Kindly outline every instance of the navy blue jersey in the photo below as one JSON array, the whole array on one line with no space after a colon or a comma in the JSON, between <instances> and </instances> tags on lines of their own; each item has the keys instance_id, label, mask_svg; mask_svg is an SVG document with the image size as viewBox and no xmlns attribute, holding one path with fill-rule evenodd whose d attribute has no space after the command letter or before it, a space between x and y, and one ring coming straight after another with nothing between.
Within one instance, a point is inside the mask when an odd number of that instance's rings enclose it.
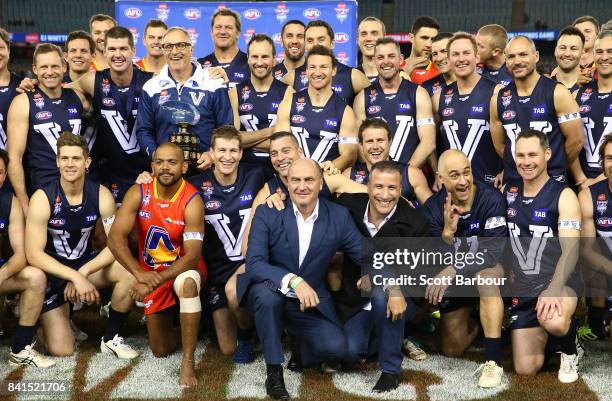
<instances>
[{"instance_id":1,"label":"navy blue jersey","mask_svg":"<svg viewBox=\"0 0 612 401\"><path fill-rule=\"evenodd\" d=\"M2 235L7 231L9 223L12 206L13 193L11 189L5 186L0 188L0 235Z\"/></svg>"},{"instance_id":2,"label":"navy blue jersey","mask_svg":"<svg viewBox=\"0 0 612 401\"><path fill-rule=\"evenodd\" d=\"M352 105L356 94L355 94L352 83L352 72L353 68L341 63L337 63L336 72L332 79L332 88L337 95L349 105ZM295 73L293 86L296 92L302 91L308 87L308 78L306 72L306 64L305 64L295 69Z\"/></svg>"},{"instance_id":3,"label":"navy blue jersey","mask_svg":"<svg viewBox=\"0 0 612 401\"><path fill-rule=\"evenodd\" d=\"M561 248L558 237L559 208L558 210L559 198L566 185L550 178L535 197L524 197L523 192L523 185L522 180L506 184L504 192L507 202L507 220L513 254L514 287L519 293L529 292L529 295L536 296L550 283L556 269L557 263L561 255Z\"/></svg>"},{"instance_id":4,"label":"navy blue jersey","mask_svg":"<svg viewBox=\"0 0 612 401\"><path fill-rule=\"evenodd\" d=\"M601 142L605 135L612 133L612 92L599 93L597 81L592 81L581 88L576 96L576 100L580 108L581 118L582 116L585 141L584 148L581 150L580 157L581 166L587 177L592 178L598 176L602 171L599 158L599 150Z\"/></svg>"},{"instance_id":5,"label":"navy blue jersey","mask_svg":"<svg viewBox=\"0 0 612 401\"><path fill-rule=\"evenodd\" d=\"M451 83L440 95L438 113L441 120L442 144L441 152L450 149L460 149L468 158L471 164L474 178L479 181L494 186L495 177L502 169L501 161L494 148L490 130L490 101L497 83L481 77L470 94L460 94L456 82Z\"/></svg>"},{"instance_id":6,"label":"navy blue jersey","mask_svg":"<svg viewBox=\"0 0 612 401\"><path fill-rule=\"evenodd\" d=\"M253 86L250 79L246 79L237 85L238 109L241 125L240 131L255 131L275 125L279 105L284 97L287 85L277 80L273 80L269 90L264 92L257 92ZM245 149L242 160L244 161L253 160L265 164L269 163L269 152L254 151L251 149Z\"/></svg>"},{"instance_id":7,"label":"navy blue jersey","mask_svg":"<svg viewBox=\"0 0 612 401\"><path fill-rule=\"evenodd\" d=\"M370 83L374 83L378 78L378 73L377 73L374 75L367 75L362 65L359 65L356 69L364 73L370 82Z\"/></svg>"},{"instance_id":8,"label":"navy blue jersey","mask_svg":"<svg viewBox=\"0 0 612 401\"><path fill-rule=\"evenodd\" d=\"M443 74L440 74L422 83L421 86L428 91L430 97L432 97L437 93L443 91L447 86L447 84Z\"/></svg>"},{"instance_id":9,"label":"navy blue jersey","mask_svg":"<svg viewBox=\"0 0 612 401\"><path fill-rule=\"evenodd\" d=\"M272 70L272 74L276 80L282 80L283 77L289 72L286 67L284 63L285 62L282 62L275 65Z\"/></svg>"},{"instance_id":10,"label":"navy blue jersey","mask_svg":"<svg viewBox=\"0 0 612 401\"><path fill-rule=\"evenodd\" d=\"M351 169L350 175L350 179L360 184L367 185L369 181L369 177L370 173L367 166L367 163L361 161L357 161ZM408 174L406 169L402 168L401 180L402 190L401 195L408 200L412 201L414 203L416 200L416 196L413 188L410 182Z\"/></svg>"},{"instance_id":11,"label":"navy blue jersey","mask_svg":"<svg viewBox=\"0 0 612 401\"><path fill-rule=\"evenodd\" d=\"M313 159L319 163L328 160L333 160L339 157L339 150L338 145L340 128L342 123L344 112L347 107L346 103L337 95L333 93L327 102L324 107L313 107L307 90L293 94L290 113L290 121L291 131L297 139L306 157Z\"/></svg>"},{"instance_id":12,"label":"navy blue jersey","mask_svg":"<svg viewBox=\"0 0 612 401\"><path fill-rule=\"evenodd\" d=\"M106 69L95 73L95 78L93 102L94 112L99 121L98 143L106 160L104 182L111 187L115 186L128 187L132 185L139 173L150 168L146 155L141 151L134 127L142 88L145 82L151 78L153 74L134 68L131 84L127 87L117 87L111 78L110 69Z\"/></svg>"},{"instance_id":13,"label":"navy blue jersey","mask_svg":"<svg viewBox=\"0 0 612 401\"><path fill-rule=\"evenodd\" d=\"M580 87L576 81L570 88L567 88L570 93L574 93L576 90L580 89ZM559 82L556 76L552 76L551 79L565 86L563 83Z\"/></svg>"},{"instance_id":14,"label":"navy blue jersey","mask_svg":"<svg viewBox=\"0 0 612 401\"><path fill-rule=\"evenodd\" d=\"M594 223L596 230L596 237L603 238L599 243L603 253L605 255L610 259L612 259L612 205L608 205L612 198L612 192L610 189L609 181L605 179L589 186L592 202Z\"/></svg>"},{"instance_id":15,"label":"navy blue jersey","mask_svg":"<svg viewBox=\"0 0 612 401\"><path fill-rule=\"evenodd\" d=\"M62 132L68 131L81 136L82 126L81 115L83 111L82 102L73 90L63 89L61 97L56 99L51 99L38 87L34 92L27 92L29 103L29 127L27 143L25 154L25 170L28 175L30 192L43 186L59 175L56 163L57 140Z\"/></svg>"},{"instance_id":16,"label":"navy blue jersey","mask_svg":"<svg viewBox=\"0 0 612 401\"><path fill-rule=\"evenodd\" d=\"M499 84L503 86L507 86L513 79L508 70L506 64L504 64L497 70L493 70L486 66L482 65L478 65L477 69L477 73L493 81L497 84Z\"/></svg>"},{"instance_id":17,"label":"navy blue jersey","mask_svg":"<svg viewBox=\"0 0 612 401\"><path fill-rule=\"evenodd\" d=\"M19 78L14 74L10 72L10 77L9 82L7 86L0 86L0 149L6 149L7 145L7 117L9 108L12 101L14 97L18 94L16 90L20 82Z\"/></svg>"},{"instance_id":18,"label":"navy blue jersey","mask_svg":"<svg viewBox=\"0 0 612 401\"><path fill-rule=\"evenodd\" d=\"M288 201L289 197L289 192L287 187L282 181L278 175L274 175L271 179L266 182L270 194L279 193L281 192L285 194ZM320 193L319 192L319 197L325 199L329 200L333 199L333 195L330 190L327 184L324 179L323 183L323 187Z\"/></svg>"},{"instance_id":19,"label":"navy blue jersey","mask_svg":"<svg viewBox=\"0 0 612 401\"><path fill-rule=\"evenodd\" d=\"M221 66L225 71L229 80L229 87L237 86L237 84L250 76L250 72L248 64L248 59L247 54L240 50L238 52L234 58L230 63L220 63L213 52L202 58L198 59L198 62L205 68L212 66Z\"/></svg>"},{"instance_id":20,"label":"navy blue jersey","mask_svg":"<svg viewBox=\"0 0 612 401\"><path fill-rule=\"evenodd\" d=\"M393 138L390 147L389 158L406 166L419 143L419 139L416 127L416 96L418 85L404 79L402 79L397 93L388 94L384 92L378 81L364 90L365 113L367 118L380 118L387 122L393 134Z\"/></svg>"},{"instance_id":21,"label":"navy blue jersey","mask_svg":"<svg viewBox=\"0 0 612 401\"><path fill-rule=\"evenodd\" d=\"M504 176L504 182L513 181L518 181L520 177L516 169L515 158L515 148L517 135L523 130L534 129L546 134L549 140L552 156L548 163L548 174L558 180L565 181L565 177L567 165L567 159L564 145L566 140L560 130L554 103L554 91L558 83L544 76L540 77L530 96L519 96L514 81L498 92L497 101L497 112L505 131L505 146L503 158Z\"/></svg>"},{"instance_id":22,"label":"navy blue jersey","mask_svg":"<svg viewBox=\"0 0 612 401\"><path fill-rule=\"evenodd\" d=\"M484 268L491 267L499 262L503 252L504 242L495 239L507 236L506 221L505 217L506 211L506 204L500 192L486 185L476 183L476 192L470 210L460 215L453 245L455 250L461 249L467 252L476 253L482 244L486 250L482 263L467 264L463 271L467 274L473 274ZM447 195L447 189L443 188L431 196L420 209L429 221L429 235L433 237L441 237L444 227L444 206Z\"/></svg>"},{"instance_id":23,"label":"navy blue jersey","mask_svg":"<svg viewBox=\"0 0 612 401\"><path fill-rule=\"evenodd\" d=\"M84 182L82 202L78 206L69 204L61 187L59 177L48 183L42 188L48 200L51 212L47 227L47 240L45 248L45 252L64 265L72 267L81 266L83 261L88 259L93 251L92 244L92 239L96 224L100 216L99 202L100 185L88 179Z\"/></svg>"},{"instance_id":24,"label":"navy blue jersey","mask_svg":"<svg viewBox=\"0 0 612 401\"><path fill-rule=\"evenodd\" d=\"M252 201L263 184L263 172L259 169L246 169L239 166L236 182L229 186L223 186L219 184L214 175L214 168L209 169L202 173L192 177L187 180L201 192L205 206L205 240L203 246L203 257L207 265L208 277L208 282L213 285L224 284L244 261L241 251L244 234L251 212Z\"/></svg>"}]
</instances>

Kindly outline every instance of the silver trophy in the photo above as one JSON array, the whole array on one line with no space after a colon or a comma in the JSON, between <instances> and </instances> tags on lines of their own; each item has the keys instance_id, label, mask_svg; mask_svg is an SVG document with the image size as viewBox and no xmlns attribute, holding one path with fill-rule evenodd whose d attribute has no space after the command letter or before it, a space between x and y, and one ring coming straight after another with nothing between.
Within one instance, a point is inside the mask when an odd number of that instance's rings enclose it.
<instances>
[{"instance_id":1,"label":"silver trophy","mask_svg":"<svg viewBox=\"0 0 612 401\"><path fill-rule=\"evenodd\" d=\"M168 116L172 123L177 124L178 131L171 134L169 142L174 143L182 149L185 160L190 164L195 164L198 159L198 150L199 138L187 129L197 124L200 118L200 115L196 108L191 104L179 101L168 101L161 106L162 112Z\"/></svg>"}]
</instances>

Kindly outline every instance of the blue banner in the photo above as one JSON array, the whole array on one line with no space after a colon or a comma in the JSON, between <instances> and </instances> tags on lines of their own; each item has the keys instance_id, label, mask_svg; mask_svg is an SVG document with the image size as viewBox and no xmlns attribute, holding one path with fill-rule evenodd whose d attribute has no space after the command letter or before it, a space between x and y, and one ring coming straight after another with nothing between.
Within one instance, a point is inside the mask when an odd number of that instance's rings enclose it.
<instances>
[{"instance_id":1,"label":"blue banner","mask_svg":"<svg viewBox=\"0 0 612 401\"><path fill-rule=\"evenodd\" d=\"M282 60L284 56L280 32L284 23L292 19L298 19L307 24L311 20L322 19L330 23L335 33L336 45L334 51L339 61L352 66L356 66L357 58L356 32L357 28L357 4L356 0L340 1L251 2L188 2L184 1L168 2L125 0L117 0L115 6L115 17L119 24L129 29L133 33L136 45L136 55L143 58L146 52L143 42L145 26L149 19L161 19L169 26L181 26L189 32L194 46L194 56L202 57L212 52L214 48L210 33L210 18L218 7L228 7L241 15L242 29L238 44L239 48L246 52L246 44L255 33L264 33L272 37L276 45L278 59Z\"/></svg>"}]
</instances>

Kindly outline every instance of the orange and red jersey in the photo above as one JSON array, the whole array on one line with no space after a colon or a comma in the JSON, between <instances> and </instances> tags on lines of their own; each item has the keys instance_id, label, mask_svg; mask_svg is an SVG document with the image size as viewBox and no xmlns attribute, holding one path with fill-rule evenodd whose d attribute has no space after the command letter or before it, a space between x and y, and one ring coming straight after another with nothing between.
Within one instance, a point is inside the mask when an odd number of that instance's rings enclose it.
<instances>
[{"instance_id":1,"label":"orange and red jersey","mask_svg":"<svg viewBox=\"0 0 612 401\"><path fill-rule=\"evenodd\" d=\"M144 56L143 58L142 58L135 62L135 65L139 67L142 71L149 72L150 72L147 68Z\"/></svg>"},{"instance_id":2,"label":"orange and red jersey","mask_svg":"<svg viewBox=\"0 0 612 401\"><path fill-rule=\"evenodd\" d=\"M419 85L428 80L435 77L435 76L439 75L439 72L433 63L432 64L431 60L426 68L418 68L413 70L410 76L410 80L414 83Z\"/></svg>"}]
</instances>

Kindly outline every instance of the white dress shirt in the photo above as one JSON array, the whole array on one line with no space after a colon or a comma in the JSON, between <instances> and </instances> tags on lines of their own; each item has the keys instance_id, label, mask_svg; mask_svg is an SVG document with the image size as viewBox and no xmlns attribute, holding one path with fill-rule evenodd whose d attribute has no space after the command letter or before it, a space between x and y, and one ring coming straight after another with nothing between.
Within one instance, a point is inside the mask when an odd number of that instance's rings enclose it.
<instances>
[{"instance_id":1,"label":"white dress shirt","mask_svg":"<svg viewBox=\"0 0 612 401\"><path fill-rule=\"evenodd\" d=\"M292 204L297 223L299 243L299 255L298 266L301 266L309 248L312 236L314 224L318 217L319 206L319 202L317 198L317 202L311 215L305 219L296 206ZM281 282L280 291L284 294L291 297L295 297L294 291L289 288L289 281L296 275L292 273L288 273L282 278Z\"/></svg>"}]
</instances>

